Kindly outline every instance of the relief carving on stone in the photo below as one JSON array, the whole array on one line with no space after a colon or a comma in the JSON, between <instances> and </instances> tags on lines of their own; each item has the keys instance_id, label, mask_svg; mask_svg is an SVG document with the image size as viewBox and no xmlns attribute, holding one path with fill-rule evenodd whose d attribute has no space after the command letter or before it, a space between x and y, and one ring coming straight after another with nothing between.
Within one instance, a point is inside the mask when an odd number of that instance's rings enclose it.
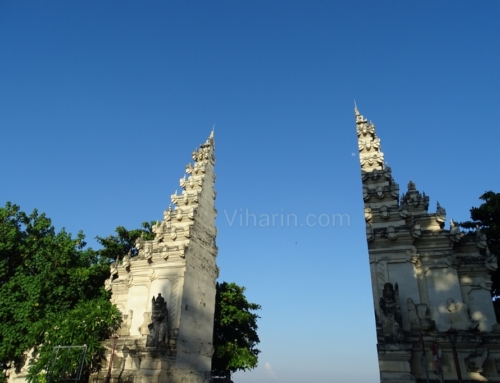
<instances>
[{"instance_id":1,"label":"relief carving on stone","mask_svg":"<svg viewBox=\"0 0 500 383\"><path fill-rule=\"evenodd\" d=\"M155 235L155 241L158 243L163 241L164 237L165 221L160 222L162 223L158 222L152 226L152 230Z\"/></svg>"},{"instance_id":2,"label":"relief carving on stone","mask_svg":"<svg viewBox=\"0 0 500 383\"><path fill-rule=\"evenodd\" d=\"M408 315L412 331L428 331L435 328L435 322L431 318L430 312L427 304L415 304L412 298L408 298L407 301Z\"/></svg>"},{"instance_id":3,"label":"relief carving on stone","mask_svg":"<svg viewBox=\"0 0 500 383\"><path fill-rule=\"evenodd\" d=\"M135 241L135 246L138 252L138 256L143 256L144 254L144 245L145 241L143 238L142 233L140 237Z\"/></svg>"},{"instance_id":4,"label":"relief carving on stone","mask_svg":"<svg viewBox=\"0 0 500 383\"><path fill-rule=\"evenodd\" d=\"M133 310L129 310L127 314L123 315L123 318L121 326L117 331L117 334L121 336L129 336L130 334L130 329L133 317Z\"/></svg>"},{"instance_id":5,"label":"relief carving on stone","mask_svg":"<svg viewBox=\"0 0 500 383\"><path fill-rule=\"evenodd\" d=\"M368 223L366 225L366 237L368 242L372 241L374 239L374 235L372 225Z\"/></svg>"},{"instance_id":6,"label":"relief carving on stone","mask_svg":"<svg viewBox=\"0 0 500 383\"><path fill-rule=\"evenodd\" d=\"M364 213L365 219L366 221L370 221L372 218L372 211L370 207L365 207L364 209Z\"/></svg>"},{"instance_id":7,"label":"relief carving on stone","mask_svg":"<svg viewBox=\"0 0 500 383\"><path fill-rule=\"evenodd\" d=\"M382 186L377 186L376 191L376 193L379 198L383 198L384 196L384 190Z\"/></svg>"},{"instance_id":8,"label":"relief carving on stone","mask_svg":"<svg viewBox=\"0 0 500 383\"><path fill-rule=\"evenodd\" d=\"M449 317L451 324L451 328L456 330L463 331L476 330L479 325L479 322L472 319L471 318L468 305L462 302L455 302L453 298L448 298L446 302L449 313Z\"/></svg>"},{"instance_id":9,"label":"relief carving on stone","mask_svg":"<svg viewBox=\"0 0 500 383\"><path fill-rule=\"evenodd\" d=\"M130 268L131 264L131 250L129 250L129 252L123 257L122 262L122 267L128 270Z\"/></svg>"},{"instance_id":10,"label":"relief carving on stone","mask_svg":"<svg viewBox=\"0 0 500 383\"><path fill-rule=\"evenodd\" d=\"M396 232L396 229L393 227L395 226L389 226L386 230L386 236L389 240L393 241L397 239L398 235Z\"/></svg>"},{"instance_id":11,"label":"relief carving on stone","mask_svg":"<svg viewBox=\"0 0 500 383\"><path fill-rule=\"evenodd\" d=\"M414 223L412 227L411 232L412 237L417 239L421 237L421 228L420 224L416 223Z\"/></svg>"},{"instance_id":12,"label":"relief carving on stone","mask_svg":"<svg viewBox=\"0 0 500 383\"><path fill-rule=\"evenodd\" d=\"M112 289L112 279L110 278L105 280L104 285L106 291L111 291Z\"/></svg>"},{"instance_id":13,"label":"relief carving on stone","mask_svg":"<svg viewBox=\"0 0 500 383\"><path fill-rule=\"evenodd\" d=\"M382 219L388 219L390 217L389 208L385 205L384 205L379 208L379 213Z\"/></svg>"},{"instance_id":14,"label":"relief carving on stone","mask_svg":"<svg viewBox=\"0 0 500 383\"><path fill-rule=\"evenodd\" d=\"M176 218L178 221L182 221L182 217L183 217L181 209L177 206L175 210L176 214Z\"/></svg>"},{"instance_id":15,"label":"relief carving on stone","mask_svg":"<svg viewBox=\"0 0 500 383\"><path fill-rule=\"evenodd\" d=\"M468 372L477 372L479 373L483 371L483 365L489 354L487 347L478 347L469 356L465 358L465 362Z\"/></svg>"},{"instance_id":16,"label":"relief carving on stone","mask_svg":"<svg viewBox=\"0 0 500 383\"><path fill-rule=\"evenodd\" d=\"M391 177L391 181L390 188L391 196L395 198L399 197L400 187L399 189L399 184L397 184Z\"/></svg>"},{"instance_id":17,"label":"relief carving on stone","mask_svg":"<svg viewBox=\"0 0 500 383\"><path fill-rule=\"evenodd\" d=\"M379 306L381 311L380 320L385 343L398 343L404 339L404 334L402 328L402 319L401 310L399 302L399 290L397 282L393 287L392 283L387 282L384 285L382 296L379 301Z\"/></svg>"},{"instance_id":18,"label":"relief carving on stone","mask_svg":"<svg viewBox=\"0 0 500 383\"><path fill-rule=\"evenodd\" d=\"M164 212L164 221L169 221L171 220L172 208L170 204L169 206Z\"/></svg>"}]
</instances>

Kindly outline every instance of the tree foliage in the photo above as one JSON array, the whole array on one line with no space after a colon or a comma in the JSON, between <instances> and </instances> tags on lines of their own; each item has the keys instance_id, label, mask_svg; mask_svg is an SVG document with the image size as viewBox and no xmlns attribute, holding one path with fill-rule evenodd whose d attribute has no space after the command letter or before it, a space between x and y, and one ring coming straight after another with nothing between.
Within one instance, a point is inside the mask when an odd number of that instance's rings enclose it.
<instances>
[{"instance_id":1,"label":"tree foliage","mask_svg":"<svg viewBox=\"0 0 500 383\"><path fill-rule=\"evenodd\" d=\"M477 227L487 236L488 248L500 261L500 193L496 193L489 191L478 197L484 202L478 207L473 207L470 209L471 221L459 223L461 227L474 231ZM498 269L492 275L492 293L497 320L500 321L500 263Z\"/></svg>"},{"instance_id":2,"label":"tree foliage","mask_svg":"<svg viewBox=\"0 0 500 383\"><path fill-rule=\"evenodd\" d=\"M51 377L55 378L64 371L57 370L64 367L67 371L77 371L79 363L80 353L69 354L68 363L64 359L64 366L54 363L54 346L78 346L87 345L87 350L84 361L85 367L82 381L88 381L89 374L99 370L104 355L105 349L101 341L110 337L115 330L119 328L121 321L121 312L106 298L99 298L94 300L80 302L71 310L61 313L51 313L44 320L39 322L34 326L33 331L43 342L37 351L38 358L30 368L28 378L29 382L43 382L48 368Z\"/></svg>"},{"instance_id":3,"label":"tree foliage","mask_svg":"<svg viewBox=\"0 0 500 383\"><path fill-rule=\"evenodd\" d=\"M244 294L245 288L232 283L217 283L214 328L214 340L213 342L215 350L212 360L212 375L229 379L231 374L239 370L246 370L255 368L257 366L259 350L256 347L260 341L257 332L257 318L260 317L251 311L262 309L260 305L248 302Z\"/></svg>"},{"instance_id":4,"label":"tree foliage","mask_svg":"<svg viewBox=\"0 0 500 383\"><path fill-rule=\"evenodd\" d=\"M87 301L102 297L109 297L102 287L109 273L109 262L99 257L97 253L90 249L84 249L85 245L84 236L81 232L74 238L63 229L57 233L51 223L50 219L35 210L29 215L21 211L19 206L7 203L5 207L0 209L0 297L0 361L3 365L12 361L18 364L23 362L25 352L44 340L32 330L51 316L67 312L75 307L78 302Z\"/></svg>"},{"instance_id":5,"label":"tree foliage","mask_svg":"<svg viewBox=\"0 0 500 383\"><path fill-rule=\"evenodd\" d=\"M96 237L97 241L104 247L99 252L100 255L105 258L117 261L121 260L124 256L130 252L132 256L136 256L138 252L135 246L136 240L141 237L145 240L154 239L155 235L152 230L153 225L157 222L154 221L142 223L142 228L138 229L128 230L122 226L118 226L115 230L117 235L112 235L105 237Z\"/></svg>"}]
</instances>

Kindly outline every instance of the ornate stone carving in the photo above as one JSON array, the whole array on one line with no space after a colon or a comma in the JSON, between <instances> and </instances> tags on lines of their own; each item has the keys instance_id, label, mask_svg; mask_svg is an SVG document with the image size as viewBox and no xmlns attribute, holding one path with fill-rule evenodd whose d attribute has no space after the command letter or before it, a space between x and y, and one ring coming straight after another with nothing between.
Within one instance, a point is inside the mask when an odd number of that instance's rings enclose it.
<instances>
[{"instance_id":1,"label":"ornate stone carving","mask_svg":"<svg viewBox=\"0 0 500 383\"><path fill-rule=\"evenodd\" d=\"M145 245L144 258L148 260L152 259L153 254L152 251L152 244L149 243Z\"/></svg>"},{"instance_id":2,"label":"ornate stone carving","mask_svg":"<svg viewBox=\"0 0 500 383\"><path fill-rule=\"evenodd\" d=\"M112 279L110 278L105 280L104 285L106 291L111 291L112 287Z\"/></svg>"},{"instance_id":3,"label":"ornate stone carving","mask_svg":"<svg viewBox=\"0 0 500 383\"><path fill-rule=\"evenodd\" d=\"M437 222L439 223L441 227L443 226L446 220L446 211L437 201L436 218Z\"/></svg>"},{"instance_id":4,"label":"ornate stone carving","mask_svg":"<svg viewBox=\"0 0 500 383\"><path fill-rule=\"evenodd\" d=\"M154 234L155 232L155 241L158 243L163 241L164 237L165 221L160 222L162 223L158 222L152 226L152 230Z\"/></svg>"},{"instance_id":5,"label":"ornate stone carving","mask_svg":"<svg viewBox=\"0 0 500 383\"><path fill-rule=\"evenodd\" d=\"M360 160L361 166L378 166L383 165L384 161L384 157L383 153L379 152L374 152L373 154L369 155L363 155L363 156Z\"/></svg>"},{"instance_id":6,"label":"ornate stone carving","mask_svg":"<svg viewBox=\"0 0 500 383\"><path fill-rule=\"evenodd\" d=\"M179 196L177 194L177 189L174 194L171 195L171 203L173 204L177 204L177 203Z\"/></svg>"},{"instance_id":7,"label":"ornate stone carving","mask_svg":"<svg viewBox=\"0 0 500 383\"><path fill-rule=\"evenodd\" d=\"M389 180L394 181L392 178L392 170L390 166L389 166L387 162L386 162L384 166L383 173L384 177ZM380 141L377 137L377 139L380 144Z\"/></svg>"},{"instance_id":8,"label":"ornate stone carving","mask_svg":"<svg viewBox=\"0 0 500 383\"><path fill-rule=\"evenodd\" d=\"M416 184L411 180L410 180L407 187L408 191L416 191Z\"/></svg>"},{"instance_id":9,"label":"ornate stone carving","mask_svg":"<svg viewBox=\"0 0 500 383\"><path fill-rule=\"evenodd\" d=\"M181 209L178 207L177 206L175 210L176 214L176 219L179 221L181 221L183 216L182 213Z\"/></svg>"},{"instance_id":10,"label":"ornate stone carving","mask_svg":"<svg viewBox=\"0 0 500 383\"><path fill-rule=\"evenodd\" d=\"M123 257L122 262L122 267L126 269L129 269L131 264L131 252L129 249L129 252Z\"/></svg>"},{"instance_id":11,"label":"ornate stone carving","mask_svg":"<svg viewBox=\"0 0 500 383\"><path fill-rule=\"evenodd\" d=\"M194 220L194 209L193 207L189 210L188 214L188 218L191 220Z\"/></svg>"},{"instance_id":12,"label":"ornate stone carving","mask_svg":"<svg viewBox=\"0 0 500 383\"><path fill-rule=\"evenodd\" d=\"M377 186L376 189L376 193L378 197L379 198L383 198L384 196L384 190L382 186Z\"/></svg>"},{"instance_id":13,"label":"ornate stone carving","mask_svg":"<svg viewBox=\"0 0 500 383\"><path fill-rule=\"evenodd\" d=\"M391 178L390 190L391 196L395 198L399 197L400 187L399 189L399 184L398 184Z\"/></svg>"},{"instance_id":14,"label":"ornate stone carving","mask_svg":"<svg viewBox=\"0 0 500 383\"><path fill-rule=\"evenodd\" d=\"M370 197L370 192L368 188L367 187L363 187L363 197L364 201L367 201Z\"/></svg>"},{"instance_id":15,"label":"ornate stone carving","mask_svg":"<svg viewBox=\"0 0 500 383\"><path fill-rule=\"evenodd\" d=\"M186 205L187 205L189 201L188 194L186 190L183 190L181 197L182 195L182 202Z\"/></svg>"},{"instance_id":16,"label":"ornate stone carving","mask_svg":"<svg viewBox=\"0 0 500 383\"><path fill-rule=\"evenodd\" d=\"M408 207L406 203L404 203L400 205L399 210L399 215L403 218L404 218L408 217L409 213L408 211Z\"/></svg>"},{"instance_id":17,"label":"ornate stone carving","mask_svg":"<svg viewBox=\"0 0 500 383\"><path fill-rule=\"evenodd\" d=\"M368 242L372 241L374 238L374 236L372 226L371 224L367 223L366 226L366 237Z\"/></svg>"},{"instance_id":18,"label":"ornate stone carving","mask_svg":"<svg viewBox=\"0 0 500 383\"><path fill-rule=\"evenodd\" d=\"M186 176L185 174L184 177L180 179L180 186L184 189L185 189L187 185L187 181Z\"/></svg>"},{"instance_id":19,"label":"ornate stone carving","mask_svg":"<svg viewBox=\"0 0 500 383\"><path fill-rule=\"evenodd\" d=\"M172 208L170 204L169 206L164 212L164 221L166 221L166 222L171 220Z\"/></svg>"},{"instance_id":20,"label":"ornate stone carving","mask_svg":"<svg viewBox=\"0 0 500 383\"><path fill-rule=\"evenodd\" d=\"M156 299L153 296L152 303L152 309L151 318L152 322L148 326L150 334L147 336L146 347L157 347L166 346L168 343L168 315L167 304L161 294L160 293Z\"/></svg>"},{"instance_id":21,"label":"ornate stone carving","mask_svg":"<svg viewBox=\"0 0 500 383\"><path fill-rule=\"evenodd\" d=\"M486 248L487 244L487 239L486 234L482 233L479 227L480 226L476 226L476 232L475 241L476 245L479 249L483 249Z\"/></svg>"},{"instance_id":22,"label":"ornate stone carving","mask_svg":"<svg viewBox=\"0 0 500 383\"><path fill-rule=\"evenodd\" d=\"M110 272L111 278L112 278L117 275L118 275L118 263L116 262L112 262L110 265Z\"/></svg>"},{"instance_id":23,"label":"ornate stone carving","mask_svg":"<svg viewBox=\"0 0 500 383\"><path fill-rule=\"evenodd\" d=\"M170 235L171 235L172 240L176 241L175 240L177 237L177 231L175 226L172 226Z\"/></svg>"},{"instance_id":24,"label":"ornate stone carving","mask_svg":"<svg viewBox=\"0 0 500 383\"><path fill-rule=\"evenodd\" d=\"M394 227L395 226L389 226L386 230L386 236L389 240L393 241L397 239L398 236Z\"/></svg>"},{"instance_id":25,"label":"ornate stone carving","mask_svg":"<svg viewBox=\"0 0 500 383\"><path fill-rule=\"evenodd\" d=\"M468 372L477 372L479 373L483 371L483 365L489 354L487 347L478 347L469 356L465 358L465 362Z\"/></svg>"},{"instance_id":26,"label":"ornate stone carving","mask_svg":"<svg viewBox=\"0 0 500 383\"><path fill-rule=\"evenodd\" d=\"M121 336L129 336L130 334L130 329L132 321L133 315L133 310L129 310L127 314L123 315L123 318L121 327L117 330L117 334Z\"/></svg>"},{"instance_id":27,"label":"ornate stone carving","mask_svg":"<svg viewBox=\"0 0 500 383\"><path fill-rule=\"evenodd\" d=\"M417 239L421 237L421 228L420 224L416 223L414 223L412 227L411 232L412 237L416 238Z\"/></svg>"},{"instance_id":28,"label":"ornate stone carving","mask_svg":"<svg viewBox=\"0 0 500 383\"><path fill-rule=\"evenodd\" d=\"M144 247L145 241L143 238L142 233L140 237L135 241L135 246L138 252L138 256L143 256L144 254Z\"/></svg>"},{"instance_id":29,"label":"ornate stone carving","mask_svg":"<svg viewBox=\"0 0 500 383\"><path fill-rule=\"evenodd\" d=\"M404 334L402 328L402 322L401 309L399 303L399 291L397 282L393 288L393 284L388 282L384 284L382 295L379 301L379 306L381 311L380 320L384 338L386 343L398 343L404 339Z\"/></svg>"},{"instance_id":30,"label":"ornate stone carving","mask_svg":"<svg viewBox=\"0 0 500 383\"><path fill-rule=\"evenodd\" d=\"M415 304L412 298L408 298L407 301L408 315L412 331L429 331L435 327L435 322L431 319L430 312L428 308L427 304Z\"/></svg>"},{"instance_id":31,"label":"ornate stone carving","mask_svg":"<svg viewBox=\"0 0 500 383\"><path fill-rule=\"evenodd\" d=\"M386 206L384 205L379 208L379 213L382 219L388 219L390 217L389 208Z\"/></svg>"},{"instance_id":32,"label":"ornate stone carving","mask_svg":"<svg viewBox=\"0 0 500 383\"><path fill-rule=\"evenodd\" d=\"M455 223L452 218L450 221L450 239L454 242L459 242L462 236L462 234L460 228Z\"/></svg>"},{"instance_id":33,"label":"ornate stone carving","mask_svg":"<svg viewBox=\"0 0 500 383\"><path fill-rule=\"evenodd\" d=\"M364 213L365 219L366 221L370 221L372 218L372 211L370 207L365 207L364 209Z\"/></svg>"},{"instance_id":34,"label":"ornate stone carving","mask_svg":"<svg viewBox=\"0 0 500 383\"><path fill-rule=\"evenodd\" d=\"M452 298L448 298L446 302L452 329L466 331L471 330L475 330L479 326L479 322L471 319L468 306L466 303L459 302L455 302Z\"/></svg>"}]
</instances>

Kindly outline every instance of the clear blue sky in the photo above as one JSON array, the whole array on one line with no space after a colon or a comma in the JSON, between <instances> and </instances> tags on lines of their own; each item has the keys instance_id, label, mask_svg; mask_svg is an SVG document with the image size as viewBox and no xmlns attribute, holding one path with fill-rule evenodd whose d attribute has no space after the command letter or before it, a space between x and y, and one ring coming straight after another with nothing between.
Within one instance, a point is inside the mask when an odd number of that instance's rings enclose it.
<instances>
[{"instance_id":1,"label":"clear blue sky","mask_svg":"<svg viewBox=\"0 0 500 383\"><path fill-rule=\"evenodd\" d=\"M431 212L438 200L447 210L449 219L467 220L469 207L479 204L478 196L486 190L500 191L498 172L500 83L500 2L496 1L189 1L5 1L0 2L0 115L2 176L0 202L13 201L27 211L37 208L52 218L54 225L74 233L83 229L93 247L95 235L110 235L118 224L133 229L144 221L161 219L193 150L216 125L218 235L220 279L246 285L248 299L262 305L259 327L261 356L258 369L236 376L237 383L322 383L327 382L378 383L376 343L353 108L354 98L362 114L375 122L385 155L403 192L410 178L431 197ZM348 214L351 222L312 226L305 223L307 215ZM274 226L246 225L247 214L278 216ZM281 225L280 214L296 214L299 225Z\"/></svg>"}]
</instances>

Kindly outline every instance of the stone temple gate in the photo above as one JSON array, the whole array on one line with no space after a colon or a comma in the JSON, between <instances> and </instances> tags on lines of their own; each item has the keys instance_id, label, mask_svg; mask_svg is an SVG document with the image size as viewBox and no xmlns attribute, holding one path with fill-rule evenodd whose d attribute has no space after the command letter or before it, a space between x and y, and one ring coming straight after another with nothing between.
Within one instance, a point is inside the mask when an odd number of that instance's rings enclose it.
<instances>
[{"instance_id":1,"label":"stone temple gate","mask_svg":"<svg viewBox=\"0 0 500 383\"><path fill-rule=\"evenodd\" d=\"M139 239L136 244L139 254L135 257L125 256L122 262L111 266L111 277L106 281L105 288L112 291L112 300L124 315L124 322L118 332L119 338L106 341L107 361L100 373L90 377L90 382L107 382L111 362L110 382L151 383L203 383L211 381L211 365L216 284L218 270L215 259L217 255L215 218L217 213L214 206L216 195L214 188L215 174L214 138L212 133L207 141L191 154L194 161L186 166L186 174L179 180L183 193L171 195L171 204L163 214L163 219L154 226L155 240Z\"/></svg>"},{"instance_id":2,"label":"stone temple gate","mask_svg":"<svg viewBox=\"0 0 500 383\"><path fill-rule=\"evenodd\" d=\"M394 180L390 167L385 163L380 141L375 130L375 126L361 115L356 108L355 114L363 189L364 210L378 342L377 346L381 383L392 383L437 381L454 382L500 381L500 327L496 322L491 296L491 272L497 269L497 259L489 252L485 235L478 230L475 235L464 235L451 219L449 229L445 229L446 211L438 202L435 212L428 213L430 197L418 190L414 182L410 181L406 192L401 195L399 186Z\"/></svg>"}]
</instances>

